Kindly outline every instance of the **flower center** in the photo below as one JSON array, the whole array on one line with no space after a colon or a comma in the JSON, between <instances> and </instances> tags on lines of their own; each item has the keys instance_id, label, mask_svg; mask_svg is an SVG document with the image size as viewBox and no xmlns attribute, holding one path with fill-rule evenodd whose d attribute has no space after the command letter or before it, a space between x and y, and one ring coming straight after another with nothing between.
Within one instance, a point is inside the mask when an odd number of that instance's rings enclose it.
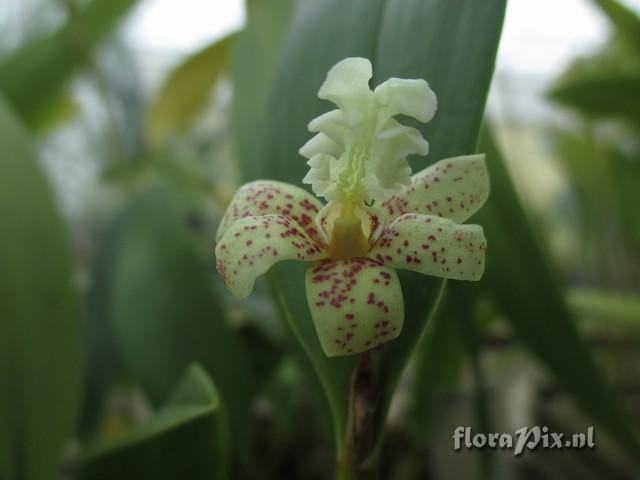
<instances>
[{"instance_id":1,"label":"flower center","mask_svg":"<svg viewBox=\"0 0 640 480\"><path fill-rule=\"evenodd\" d=\"M329 256L333 259L343 259L357 257L364 257L370 249L369 243L363 229L362 220L354 214L353 209L347 208L343 208L340 216L335 219L331 232L331 236L328 248Z\"/></svg>"}]
</instances>

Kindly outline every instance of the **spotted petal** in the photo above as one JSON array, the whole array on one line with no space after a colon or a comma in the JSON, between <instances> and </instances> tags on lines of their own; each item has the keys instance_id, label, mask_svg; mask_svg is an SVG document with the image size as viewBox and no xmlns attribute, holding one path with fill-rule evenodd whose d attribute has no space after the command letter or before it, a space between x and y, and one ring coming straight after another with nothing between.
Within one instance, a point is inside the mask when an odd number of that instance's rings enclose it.
<instances>
[{"instance_id":1,"label":"spotted petal","mask_svg":"<svg viewBox=\"0 0 640 480\"><path fill-rule=\"evenodd\" d=\"M406 115L414 118L424 123L429 121L434 117L437 107L437 99L435 94L431 89L426 81L422 79L408 79L390 78L378 86L374 91L374 96L380 103L386 107L382 111L384 116L383 121L387 118L400 114Z\"/></svg>"},{"instance_id":2,"label":"spotted petal","mask_svg":"<svg viewBox=\"0 0 640 480\"><path fill-rule=\"evenodd\" d=\"M369 86L369 81L373 75L371 62L364 58L356 57L354 58L347 58L334 65L329 71L325 80L318 93L318 97L335 103L347 116L350 123L359 120L364 112L362 110L366 105L371 96L371 92Z\"/></svg>"},{"instance_id":3,"label":"spotted petal","mask_svg":"<svg viewBox=\"0 0 640 480\"><path fill-rule=\"evenodd\" d=\"M320 242L313 220L323 205L315 197L298 187L282 182L267 180L258 180L243 185L235 194L221 222L215 239L219 241L233 223L242 218L270 214L276 214L285 216L295 220L304 231L316 242Z\"/></svg>"},{"instance_id":4,"label":"spotted petal","mask_svg":"<svg viewBox=\"0 0 640 480\"><path fill-rule=\"evenodd\" d=\"M251 293L256 278L265 273L274 263L285 260L301 260L312 261L326 258L326 254L322 247L311 238L292 218L281 215L265 215L263 216L250 216L239 220L234 223L225 231L216 247L216 266L226 285L237 298L244 298Z\"/></svg>"},{"instance_id":5,"label":"spotted petal","mask_svg":"<svg viewBox=\"0 0 640 480\"><path fill-rule=\"evenodd\" d=\"M416 271L425 274L450 279L475 281L480 279L484 272L486 241L482 227L478 225L462 225L441 217L428 215L406 214L399 217L387 227L376 244L370 251L368 256L386 266Z\"/></svg>"},{"instance_id":6,"label":"spotted petal","mask_svg":"<svg viewBox=\"0 0 640 480\"><path fill-rule=\"evenodd\" d=\"M401 331L404 315L403 299L399 281L395 271L366 258L352 258L344 260L326 260L316 266L309 268L306 274L306 290L309 306L317 333L324 351L329 356L356 354L373 348L397 337Z\"/></svg>"},{"instance_id":7,"label":"spotted petal","mask_svg":"<svg viewBox=\"0 0 640 480\"><path fill-rule=\"evenodd\" d=\"M483 154L474 155L451 158L442 160L412 176L411 186L399 194L391 198L384 203L391 219L407 213L415 213L441 216L462 223L477 211L485 202L489 194L489 178Z\"/></svg>"}]
</instances>

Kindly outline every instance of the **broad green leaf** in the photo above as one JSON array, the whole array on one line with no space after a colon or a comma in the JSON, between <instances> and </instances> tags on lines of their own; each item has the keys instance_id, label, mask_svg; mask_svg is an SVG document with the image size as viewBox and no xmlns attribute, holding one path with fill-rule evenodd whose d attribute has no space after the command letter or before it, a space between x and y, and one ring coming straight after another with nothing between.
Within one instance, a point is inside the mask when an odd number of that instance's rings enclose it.
<instances>
[{"instance_id":1,"label":"broad green leaf","mask_svg":"<svg viewBox=\"0 0 640 480\"><path fill-rule=\"evenodd\" d=\"M150 106L147 114L146 137L152 147L159 148L165 140L185 129L190 123L193 118L205 104L208 96L215 82L228 66L229 53L236 39L236 34L231 34L221 40L217 40L191 56L171 72Z\"/></svg>"},{"instance_id":2,"label":"broad green leaf","mask_svg":"<svg viewBox=\"0 0 640 480\"><path fill-rule=\"evenodd\" d=\"M481 3L473 0L458 0L454 2L443 0L389 0L383 17L374 66L374 82L379 83L390 77L426 79L438 97L438 111L433 121L420 128L432 146L427 162L432 163L443 158L474 152L496 57L507 0L494 0ZM406 320L415 322L414 328L405 328L398 342L393 342L383 354L385 399L378 422L378 438L381 436L387 409L399 377L423 333L441 288L439 280L415 276L409 280L405 275L402 282L406 309ZM420 163L414 162L414 172L426 167L422 158Z\"/></svg>"},{"instance_id":3,"label":"broad green leaf","mask_svg":"<svg viewBox=\"0 0 640 480\"><path fill-rule=\"evenodd\" d=\"M630 46L636 48L640 53L640 17L633 11L616 0L593 0L609 18L612 23L616 27L616 31L620 37L627 41Z\"/></svg>"},{"instance_id":4,"label":"broad green leaf","mask_svg":"<svg viewBox=\"0 0 640 480\"><path fill-rule=\"evenodd\" d=\"M111 302L110 297L112 288L111 267L118 252L118 237L128 218L120 218L117 224L110 226L96 236L97 250L91 273L91 282L85 299L84 342L86 349L86 365L84 373L84 392L77 434L82 442L93 437L103 418L104 409L109 389L123 370L122 363L115 344L110 318L111 314Z\"/></svg>"},{"instance_id":5,"label":"broad green leaf","mask_svg":"<svg viewBox=\"0 0 640 480\"><path fill-rule=\"evenodd\" d=\"M249 178L272 178L299 184L307 169L304 160L296 151L311 137L306 127L310 120L332 107L316 98L317 91L331 66L347 56L363 56L372 59L376 84L392 76L408 78L424 78L431 84L439 98L440 108L436 121L423 130L434 148L430 163L445 156L473 152L491 76L505 7L505 0L481 2L466 0L451 1L437 0L424 1L360 0L350 2L303 0L299 2L285 46L268 105L266 163L257 162L247 174ZM340 448L346 424L349 396L350 375L354 362L353 358L329 359L324 356L311 322L301 280L304 266L284 265L276 268L271 279L294 333L309 356L325 389L333 413L338 448ZM443 282L407 273L402 278L406 309L405 324L402 335L382 350L380 381L384 392L375 426L375 441L379 443L388 405L400 374L422 335L424 327L442 289ZM428 165L424 161L417 169Z\"/></svg>"},{"instance_id":6,"label":"broad green leaf","mask_svg":"<svg viewBox=\"0 0 640 480\"><path fill-rule=\"evenodd\" d=\"M23 127L4 101L0 99L0 252L0 479L44 480L57 478L62 459L62 450L72 433L75 420L80 374L79 329L78 305L72 284L72 262L69 240L49 186L39 167L31 142Z\"/></svg>"},{"instance_id":7,"label":"broad green leaf","mask_svg":"<svg viewBox=\"0 0 640 480\"><path fill-rule=\"evenodd\" d=\"M487 254L487 270L482 283L490 292L523 343L544 363L566 392L631 454L637 456L640 451L633 428L629 423L592 358L576 327L573 317L565 302L554 271L536 240L536 235L529 223L512 184L502 156L488 132L482 138L480 149L486 152L488 165L492 180L492 192L488 202L473 219L484 226L489 247Z\"/></svg>"},{"instance_id":8,"label":"broad green leaf","mask_svg":"<svg viewBox=\"0 0 640 480\"><path fill-rule=\"evenodd\" d=\"M80 469L80 479L115 480L129 478L152 478L157 480L182 478L205 479L227 479L229 474L228 441L228 425L221 399L213 383L203 368L193 363L185 373L166 404L146 422L129 432L97 448L88 454Z\"/></svg>"},{"instance_id":9,"label":"broad green leaf","mask_svg":"<svg viewBox=\"0 0 640 480\"><path fill-rule=\"evenodd\" d=\"M640 123L640 102L629 100L640 98L640 74L610 74L603 72L598 74L574 75L557 85L550 93L551 98L557 101L576 109L585 114L595 117L621 117Z\"/></svg>"},{"instance_id":10,"label":"broad green leaf","mask_svg":"<svg viewBox=\"0 0 640 480\"><path fill-rule=\"evenodd\" d=\"M239 35L234 47L232 62L232 70L234 93L231 109L231 122L235 152L240 165L241 171L245 180L257 178L266 160L264 152L266 137L266 129L270 121L267 106L268 98L280 53L291 19L296 0L246 1L249 14L247 25Z\"/></svg>"},{"instance_id":11,"label":"broad green leaf","mask_svg":"<svg viewBox=\"0 0 640 480\"><path fill-rule=\"evenodd\" d=\"M167 184L157 182L134 197L124 214L124 219L114 225L118 230L110 271L101 274L110 277L109 312L116 341L127 367L141 383L151 400L156 404L162 401L187 365L194 361L200 363L212 376L228 409L235 441L241 445L246 441L247 423L252 379L249 371L247 355L235 333L226 325L225 309L215 293L211 273L213 266L198 252L196 244L187 230L188 214L175 192Z\"/></svg>"},{"instance_id":12,"label":"broad green leaf","mask_svg":"<svg viewBox=\"0 0 640 480\"><path fill-rule=\"evenodd\" d=\"M36 39L24 45L9 57L0 60L0 91L28 125L34 127L47 120L51 110L59 102L58 98L63 92L63 87L76 68L84 64L89 60L92 50L113 28L126 11L134 4L136 0L92 0L78 12L72 12L67 22L61 29L49 36Z\"/></svg>"}]
</instances>

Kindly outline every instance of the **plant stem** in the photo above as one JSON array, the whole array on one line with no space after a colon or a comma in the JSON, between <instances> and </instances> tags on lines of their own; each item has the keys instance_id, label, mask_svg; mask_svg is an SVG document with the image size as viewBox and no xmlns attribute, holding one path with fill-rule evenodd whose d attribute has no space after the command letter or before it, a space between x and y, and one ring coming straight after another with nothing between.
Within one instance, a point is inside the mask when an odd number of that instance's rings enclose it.
<instances>
[{"instance_id":1,"label":"plant stem","mask_svg":"<svg viewBox=\"0 0 640 480\"><path fill-rule=\"evenodd\" d=\"M352 376L350 399L350 407L344 446L337 463L336 480L350 480L358 478L358 466L370 453L374 445L375 427L375 420L380 398L379 372L380 368L379 350L371 350L361 354Z\"/></svg>"},{"instance_id":2,"label":"plant stem","mask_svg":"<svg viewBox=\"0 0 640 480\"><path fill-rule=\"evenodd\" d=\"M357 466L355 460L355 455L347 445L344 449L337 463L336 469L335 480L356 480L358 477L357 470Z\"/></svg>"}]
</instances>

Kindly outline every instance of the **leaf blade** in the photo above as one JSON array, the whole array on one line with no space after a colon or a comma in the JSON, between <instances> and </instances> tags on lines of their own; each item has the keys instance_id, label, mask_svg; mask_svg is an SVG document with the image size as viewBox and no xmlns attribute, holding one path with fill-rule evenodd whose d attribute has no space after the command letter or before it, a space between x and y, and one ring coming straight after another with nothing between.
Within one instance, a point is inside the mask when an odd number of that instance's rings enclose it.
<instances>
[{"instance_id":1,"label":"leaf blade","mask_svg":"<svg viewBox=\"0 0 640 480\"><path fill-rule=\"evenodd\" d=\"M109 272L102 273L111 277L108 313L116 341L126 366L140 382L152 401L157 405L164 400L184 369L192 362L198 362L215 378L218 389L228 408L235 441L241 451L245 445L247 432L247 415L250 401L251 375L243 348L237 336L226 323L226 313L213 288L208 268L186 228L186 213L175 191L163 183L156 183L136 196L123 214L123 221L116 221L115 246L110 247L113 254Z\"/></svg>"},{"instance_id":2,"label":"leaf blade","mask_svg":"<svg viewBox=\"0 0 640 480\"><path fill-rule=\"evenodd\" d=\"M637 102L628 100L640 96L640 75L634 74L611 74L603 72L598 74L574 75L555 87L549 94L551 98L566 105L576 109L588 115L599 118L606 117L620 117L627 118L636 122L640 122L640 107Z\"/></svg>"},{"instance_id":3,"label":"leaf blade","mask_svg":"<svg viewBox=\"0 0 640 480\"><path fill-rule=\"evenodd\" d=\"M167 78L147 111L146 134L147 140L153 148L157 149L172 135L184 130L205 102L212 87L220 75L226 70L230 51L236 39L236 34L230 34L222 39L217 40L189 57L174 69Z\"/></svg>"},{"instance_id":4,"label":"leaf blade","mask_svg":"<svg viewBox=\"0 0 640 480\"><path fill-rule=\"evenodd\" d=\"M0 142L3 146L0 155L0 274L0 303L2 307L0 326L0 413L0 476L4 478L43 479L55 478L61 461L62 446L72 434L80 382L79 320L75 293L72 284L72 263L69 243L62 220L55 207L52 193L39 167L27 134L5 102L0 97Z\"/></svg>"},{"instance_id":5,"label":"leaf blade","mask_svg":"<svg viewBox=\"0 0 640 480\"><path fill-rule=\"evenodd\" d=\"M229 433L225 417L225 412L214 384L201 366L192 363L186 370L166 405L156 412L150 420L128 432L121 437L101 445L87 455L80 470L80 479L148 478L169 479L180 477L222 479L227 478L229 463L226 441Z\"/></svg>"}]
</instances>

